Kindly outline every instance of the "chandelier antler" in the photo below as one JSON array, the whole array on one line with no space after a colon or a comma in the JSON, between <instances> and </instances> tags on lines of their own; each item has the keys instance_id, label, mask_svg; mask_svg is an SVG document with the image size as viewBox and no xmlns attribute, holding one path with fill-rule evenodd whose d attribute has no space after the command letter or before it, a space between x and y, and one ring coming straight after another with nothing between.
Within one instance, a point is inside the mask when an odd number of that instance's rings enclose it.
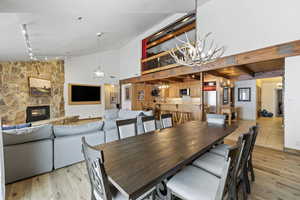
<instances>
[{"instance_id":1,"label":"chandelier antler","mask_svg":"<svg viewBox=\"0 0 300 200\"><path fill-rule=\"evenodd\" d=\"M207 48L208 38L212 33L211 32L207 34L206 34L204 38L193 43L191 42L186 33L185 32L186 41L184 41L176 37L176 40L180 42L183 45L179 47L176 43L176 48L172 49L171 49L169 53L175 61L177 63L181 65L189 66L194 67L200 67L219 58L223 55L225 51L225 47L224 46L220 47L214 44L214 40L213 39L210 43L209 48Z\"/></svg>"},{"instance_id":2,"label":"chandelier antler","mask_svg":"<svg viewBox=\"0 0 300 200\"><path fill-rule=\"evenodd\" d=\"M212 33L210 32L205 35L203 39L198 39L197 34L197 16L198 4L198 0L195 0L196 20L196 42L191 42L186 33L185 32L186 41L184 41L176 37L174 38L181 43L180 48L176 43L176 48L170 50L169 54L174 60L177 64L194 67L201 67L206 64L210 62L214 61L221 57L224 53L225 52L225 48L224 46L220 47L216 46L214 40L211 40L210 45L206 45L209 43L208 38Z\"/></svg>"}]
</instances>

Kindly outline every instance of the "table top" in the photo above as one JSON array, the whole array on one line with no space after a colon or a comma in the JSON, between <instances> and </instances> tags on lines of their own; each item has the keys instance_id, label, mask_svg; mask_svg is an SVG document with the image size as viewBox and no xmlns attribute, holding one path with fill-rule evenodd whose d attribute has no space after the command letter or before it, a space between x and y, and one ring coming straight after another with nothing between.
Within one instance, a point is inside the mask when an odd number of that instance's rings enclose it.
<instances>
[{"instance_id":1,"label":"table top","mask_svg":"<svg viewBox=\"0 0 300 200\"><path fill-rule=\"evenodd\" d=\"M208 150L211 146L230 134L237 128L236 123L230 126L224 127L208 125L206 122L197 121L193 121L171 128L144 134L105 144L99 145L95 147L104 151L105 168L110 181L116 188L130 199L135 199L148 190L183 167Z\"/></svg>"}]
</instances>

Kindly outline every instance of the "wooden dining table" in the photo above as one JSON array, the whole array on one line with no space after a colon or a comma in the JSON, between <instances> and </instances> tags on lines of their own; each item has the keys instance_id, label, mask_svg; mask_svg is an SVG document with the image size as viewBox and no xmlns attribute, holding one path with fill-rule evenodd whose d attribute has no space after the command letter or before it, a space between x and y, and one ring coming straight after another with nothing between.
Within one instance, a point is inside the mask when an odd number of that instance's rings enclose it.
<instances>
[{"instance_id":1,"label":"wooden dining table","mask_svg":"<svg viewBox=\"0 0 300 200\"><path fill-rule=\"evenodd\" d=\"M191 162L205 152L214 145L236 130L237 126L236 123L226 127L209 125L205 122L197 121L191 121L172 128L164 129L124 139L96 146L95 149L103 150L104 154L104 165L110 182L129 199L136 199L144 193L175 173Z\"/></svg>"}]
</instances>

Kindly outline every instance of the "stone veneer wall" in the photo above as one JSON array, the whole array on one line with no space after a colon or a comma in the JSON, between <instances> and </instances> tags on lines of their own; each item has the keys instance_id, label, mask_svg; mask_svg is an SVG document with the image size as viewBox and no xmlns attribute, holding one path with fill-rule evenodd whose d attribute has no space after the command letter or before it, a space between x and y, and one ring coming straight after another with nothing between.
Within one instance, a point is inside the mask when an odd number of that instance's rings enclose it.
<instances>
[{"instance_id":1,"label":"stone veneer wall","mask_svg":"<svg viewBox=\"0 0 300 200\"><path fill-rule=\"evenodd\" d=\"M3 124L15 124L24 123L26 120L26 110L27 106L31 106L50 105L51 118L64 116L65 113L64 108L64 97L63 93L64 87L64 61L56 61L42 62L38 61L26 62L21 62L0 62L0 116L2 119ZM37 77L50 80L52 89L52 95L48 97L34 97L29 95L29 82L28 84L29 77Z\"/></svg>"}]
</instances>

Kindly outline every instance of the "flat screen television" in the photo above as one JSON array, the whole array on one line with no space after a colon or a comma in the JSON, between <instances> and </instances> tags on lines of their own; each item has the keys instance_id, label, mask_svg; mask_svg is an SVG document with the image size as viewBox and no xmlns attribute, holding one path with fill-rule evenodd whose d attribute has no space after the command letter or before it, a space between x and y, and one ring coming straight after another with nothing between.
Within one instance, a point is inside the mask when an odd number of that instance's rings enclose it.
<instances>
[{"instance_id":1,"label":"flat screen television","mask_svg":"<svg viewBox=\"0 0 300 200\"><path fill-rule=\"evenodd\" d=\"M90 104L101 104L101 86L99 85L91 85L73 84L69 84L69 104L71 105Z\"/></svg>"}]
</instances>

